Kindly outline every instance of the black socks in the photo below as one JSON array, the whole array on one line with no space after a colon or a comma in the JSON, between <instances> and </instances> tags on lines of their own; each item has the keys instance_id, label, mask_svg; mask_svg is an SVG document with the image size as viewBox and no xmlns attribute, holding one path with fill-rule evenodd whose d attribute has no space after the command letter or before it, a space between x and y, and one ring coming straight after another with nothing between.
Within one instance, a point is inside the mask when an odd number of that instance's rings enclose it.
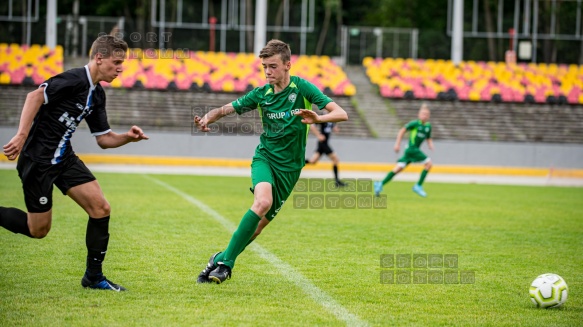
<instances>
[{"instance_id":1,"label":"black socks","mask_svg":"<svg viewBox=\"0 0 583 327\"><path fill-rule=\"evenodd\" d=\"M1 226L14 233L19 233L27 236L32 238L27 222L27 213L21 210L16 208L12 208L0 207L0 226Z\"/></svg>"},{"instance_id":2,"label":"black socks","mask_svg":"<svg viewBox=\"0 0 583 327\"><path fill-rule=\"evenodd\" d=\"M97 277L102 275L102 265L107 249L109 237L108 229L110 217L108 216L103 218L97 219L90 217L88 222L86 236L86 245L88 250L87 263L87 273L90 278Z\"/></svg>"}]
</instances>

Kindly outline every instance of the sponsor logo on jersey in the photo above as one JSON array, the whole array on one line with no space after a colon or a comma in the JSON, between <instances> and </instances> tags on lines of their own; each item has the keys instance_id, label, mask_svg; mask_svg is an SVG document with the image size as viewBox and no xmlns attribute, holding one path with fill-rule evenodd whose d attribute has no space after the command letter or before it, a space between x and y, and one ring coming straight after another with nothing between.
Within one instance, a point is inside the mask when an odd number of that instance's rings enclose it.
<instances>
[{"instance_id":1,"label":"sponsor logo on jersey","mask_svg":"<svg viewBox=\"0 0 583 327\"><path fill-rule=\"evenodd\" d=\"M295 113L300 111L300 109L291 109L293 110L283 112L267 113L266 112L266 117L270 119L279 119L288 118L294 115Z\"/></svg>"}]
</instances>

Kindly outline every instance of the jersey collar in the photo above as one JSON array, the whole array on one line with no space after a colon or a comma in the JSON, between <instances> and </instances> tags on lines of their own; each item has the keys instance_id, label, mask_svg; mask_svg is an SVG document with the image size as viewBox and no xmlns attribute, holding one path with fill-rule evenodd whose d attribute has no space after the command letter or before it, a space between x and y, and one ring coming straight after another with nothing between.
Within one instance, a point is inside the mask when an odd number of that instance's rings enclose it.
<instances>
[{"instance_id":1,"label":"jersey collar","mask_svg":"<svg viewBox=\"0 0 583 327\"><path fill-rule=\"evenodd\" d=\"M94 89L96 86L96 84L93 84L88 65L86 65L84 66L86 73L86 74L89 84L91 87L91 89Z\"/></svg>"}]
</instances>

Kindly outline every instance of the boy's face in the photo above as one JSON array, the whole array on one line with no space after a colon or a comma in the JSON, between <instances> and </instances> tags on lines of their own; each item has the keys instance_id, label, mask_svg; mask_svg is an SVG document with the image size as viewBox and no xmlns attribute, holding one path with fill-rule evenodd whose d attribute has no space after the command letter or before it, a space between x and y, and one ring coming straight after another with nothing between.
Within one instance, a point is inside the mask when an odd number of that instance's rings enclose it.
<instances>
[{"instance_id":1,"label":"boy's face","mask_svg":"<svg viewBox=\"0 0 583 327\"><path fill-rule=\"evenodd\" d=\"M283 63L281 56L279 54L266 58L262 58L262 64L267 82L272 85L282 82L288 73L291 66L291 62Z\"/></svg>"},{"instance_id":2,"label":"boy's face","mask_svg":"<svg viewBox=\"0 0 583 327\"><path fill-rule=\"evenodd\" d=\"M423 122L427 122L429 120L430 116L430 111L427 109L420 109L418 116L419 119Z\"/></svg>"},{"instance_id":3,"label":"boy's face","mask_svg":"<svg viewBox=\"0 0 583 327\"><path fill-rule=\"evenodd\" d=\"M102 80L106 82L111 83L117 76L123 72L123 64L125 56L125 51L123 54L119 53L115 53L109 57L105 58L99 52L96 56L96 60L100 75L102 76Z\"/></svg>"}]
</instances>

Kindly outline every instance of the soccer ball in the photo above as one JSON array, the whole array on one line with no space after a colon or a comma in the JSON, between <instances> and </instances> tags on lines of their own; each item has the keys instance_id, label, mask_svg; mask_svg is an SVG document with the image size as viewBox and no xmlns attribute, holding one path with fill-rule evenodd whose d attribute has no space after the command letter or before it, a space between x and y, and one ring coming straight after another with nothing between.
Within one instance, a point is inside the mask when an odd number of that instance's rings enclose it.
<instances>
[{"instance_id":1,"label":"soccer ball","mask_svg":"<svg viewBox=\"0 0 583 327\"><path fill-rule=\"evenodd\" d=\"M550 308L562 306L567 301L568 287L564 279L558 275L550 273L539 275L532 283L529 291L532 302L538 307L543 308Z\"/></svg>"}]
</instances>

